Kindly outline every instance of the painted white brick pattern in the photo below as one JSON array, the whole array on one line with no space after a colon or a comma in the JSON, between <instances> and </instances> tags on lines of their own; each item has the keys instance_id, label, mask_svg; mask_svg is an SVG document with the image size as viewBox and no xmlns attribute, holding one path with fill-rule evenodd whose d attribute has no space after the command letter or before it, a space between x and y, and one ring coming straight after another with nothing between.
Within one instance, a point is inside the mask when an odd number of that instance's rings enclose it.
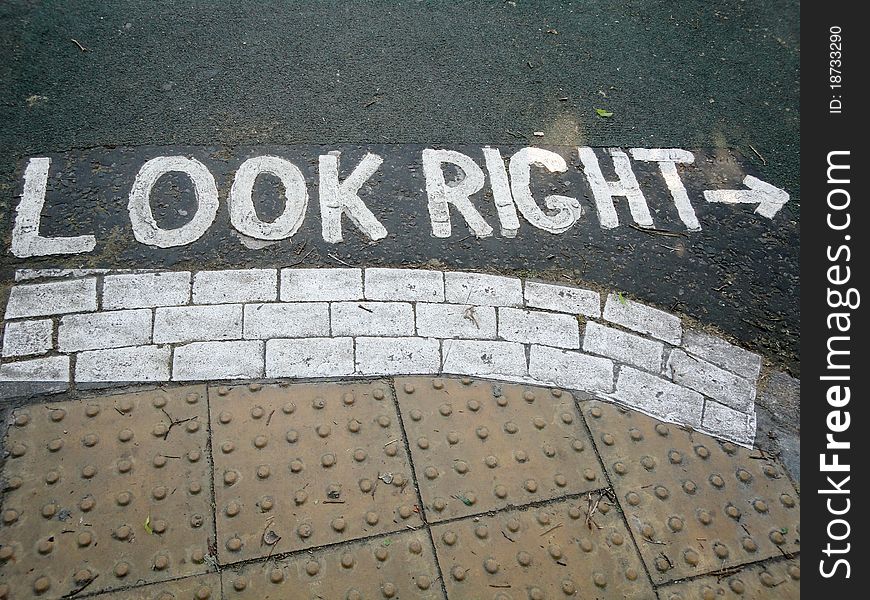
<instances>
[{"instance_id":1,"label":"painted white brick pattern","mask_svg":"<svg viewBox=\"0 0 870 600\"><path fill-rule=\"evenodd\" d=\"M217 341L215 342L195 342L178 347L174 350L172 379L178 381L203 380L246 379L263 377L264 369L264 341Z\"/></svg>"},{"instance_id":2,"label":"painted white brick pattern","mask_svg":"<svg viewBox=\"0 0 870 600\"><path fill-rule=\"evenodd\" d=\"M416 303L417 334L424 337L480 339L495 339L497 335L496 309L494 307L452 304Z\"/></svg>"},{"instance_id":3,"label":"painted white brick pattern","mask_svg":"<svg viewBox=\"0 0 870 600\"><path fill-rule=\"evenodd\" d=\"M330 326L329 305L325 303L269 303L265 304L248 304L244 306L244 339L292 338L329 336Z\"/></svg>"},{"instance_id":4,"label":"painted white brick pattern","mask_svg":"<svg viewBox=\"0 0 870 600\"><path fill-rule=\"evenodd\" d=\"M593 322L586 324L583 342L583 351L602 355L619 362L635 366L657 373L661 371L664 345L660 342L629 333Z\"/></svg>"},{"instance_id":5,"label":"painted white brick pattern","mask_svg":"<svg viewBox=\"0 0 870 600\"><path fill-rule=\"evenodd\" d=\"M582 315L598 319L601 315L600 294L594 291L580 288L530 281L526 281L524 290L526 305L530 307Z\"/></svg>"},{"instance_id":6,"label":"painted white brick pattern","mask_svg":"<svg viewBox=\"0 0 870 600\"><path fill-rule=\"evenodd\" d=\"M406 337L386 338L372 338L362 337L356 339L356 372L361 375L410 374L435 374L439 372L441 364L440 345L438 340L429 338Z\"/></svg>"},{"instance_id":7,"label":"painted white brick pattern","mask_svg":"<svg viewBox=\"0 0 870 600\"><path fill-rule=\"evenodd\" d=\"M331 304L332 336L408 336L414 334L414 317L412 305L407 303L387 302L347 302Z\"/></svg>"},{"instance_id":8,"label":"painted white brick pattern","mask_svg":"<svg viewBox=\"0 0 870 600\"><path fill-rule=\"evenodd\" d=\"M261 378L301 378L450 373L554 385L612 399L664 420L676 422L747 445L755 433L754 386L761 368L761 357L701 331L686 330L677 316L610 293L602 313L599 292L570 286L487 274L387 268L283 268L192 272L67 269L19 270L15 277L29 282L12 285L7 305L0 373L0 397L67 390L73 364L77 381L84 384ZM595 319L581 327L579 317Z\"/></svg>"},{"instance_id":9,"label":"painted white brick pattern","mask_svg":"<svg viewBox=\"0 0 870 600\"><path fill-rule=\"evenodd\" d=\"M242 305L215 305L157 308L155 313L153 341L158 344L169 343L182 343L194 341L221 340L240 339L242 335Z\"/></svg>"},{"instance_id":10,"label":"painted white brick pattern","mask_svg":"<svg viewBox=\"0 0 870 600\"><path fill-rule=\"evenodd\" d=\"M2 353L3 357L14 357L44 354L53 347L53 322L49 319L38 319L40 320L18 321L10 322L5 324Z\"/></svg>"},{"instance_id":11,"label":"painted white brick pattern","mask_svg":"<svg viewBox=\"0 0 870 600\"><path fill-rule=\"evenodd\" d=\"M444 302L444 290L443 273L439 271L433 271L410 269L370 268L365 270L365 286L364 291L366 299L372 300L438 302Z\"/></svg>"},{"instance_id":12,"label":"painted white brick pattern","mask_svg":"<svg viewBox=\"0 0 870 600\"><path fill-rule=\"evenodd\" d=\"M591 356L586 354L537 345L533 345L530 349L529 362L529 376L545 384L554 384L560 387L593 392L611 392L613 388L614 363L610 360L605 358Z\"/></svg>"},{"instance_id":13,"label":"painted white brick pattern","mask_svg":"<svg viewBox=\"0 0 870 600\"><path fill-rule=\"evenodd\" d=\"M700 427L705 400L701 394L642 371L624 365L621 369L617 380L616 392L610 397L632 408L666 421L690 425L696 429Z\"/></svg>"},{"instance_id":14,"label":"painted white brick pattern","mask_svg":"<svg viewBox=\"0 0 870 600\"><path fill-rule=\"evenodd\" d=\"M477 273L445 272L445 300L450 303L492 306L508 306L519 307L523 305L523 298L522 285L520 279Z\"/></svg>"},{"instance_id":15,"label":"painted white brick pattern","mask_svg":"<svg viewBox=\"0 0 870 600\"><path fill-rule=\"evenodd\" d=\"M753 409L756 392L755 387L745 379L698 358L688 355L682 350L676 349L671 352L665 369L674 382L699 392L737 410L748 413Z\"/></svg>"},{"instance_id":16,"label":"painted white brick pattern","mask_svg":"<svg viewBox=\"0 0 870 600\"><path fill-rule=\"evenodd\" d=\"M140 346L82 352L78 354L75 367L75 380L82 383L95 382L151 382L168 381L170 376L170 358L171 350L169 346Z\"/></svg>"},{"instance_id":17,"label":"painted white brick pattern","mask_svg":"<svg viewBox=\"0 0 870 600\"><path fill-rule=\"evenodd\" d=\"M97 307L96 278L86 278L77 280L23 285L18 285L11 288L5 314L5 319L66 314L71 313L95 311Z\"/></svg>"},{"instance_id":18,"label":"painted white brick pattern","mask_svg":"<svg viewBox=\"0 0 870 600\"><path fill-rule=\"evenodd\" d=\"M688 352L713 364L743 377L754 382L759 376L762 363L760 356L731 344L722 339L703 332L688 329L684 334L683 341L683 348Z\"/></svg>"},{"instance_id":19,"label":"painted white brick pattern","mask_svg":"<svg viewBox=\"0 0 870 600\"><path fill-rule=\"evenodd\" d=\"M334 377L353 374L355 370L354 353L354 340L349 337L339 338L276 339L266 341L266 377L296 377L301 378Z\"/></svg>"},{"instance_id":20,"label":"painted white brick pattern","mask_svg":"<svg viewBox=\"0 0 870 600\"><path fill-rule=\"evenodd\" d=\"M621 299L615 294L610 294L606 301L603 318L606 320L643 334L648 335L675 345L680 345L682 333L682 326L679 318L671 314L625 298Z\"/></svg>"},{"instance_id":21,"label":"painted white brick pattern","mask_svg":"<svg viewBox=\"0 0 870 600\"><path fill-rule=\"evenodd\" d=\"M185 305L189 303L191 294L191 272L159 272L150 273L111 275L105 276L102 291L102 309L107 310L141 308L152 308L160 306Z\"/></svg>"},{"instance_id":22,"label":"painted white brick pattern","mask_svg":"<svg viewBox=\"0 0 870 600\"><path fill-rule=\"evenodd\" d=\"M522 344L508 342L461 340L445 340L442 347L443 363L442 371L446 373L486 377L499 376L507 376L515 378L526 377L528 373L525 350Z\"/></svg>"},{"instance_id":23,"label":"painted white brick pattern","mask_svg":"<svg viewBox=\"0 0 870 600\"><path fill-rule=\"evenodd\" d=\"M277 269L247 269L245 270L203 271L194 274L193 285L193 304L217 304L268 301L273 301L277 299Z\"/></svg>"},{"instance_id":24,"label":"painted white brick pattern","mask_svg":"<svg viewBox=\"0 0 870 600\"><path fill-rule=\"evenodd\" d=\"M58 350L67 353L85 350L101 349L148 344L151 340L152 318L152 311L147 309L137 309L69 315L61 319L58 331Z\"/></svg>"},{"instance_id":25,"label":"painted white brick pattern","mask_svg":"<svg viewBox=\"0 0 870 600\"><path fill-rule=\"evenodd\" d=\"M702 429L735 442L748 446L753 445L756 431L756 415L754 411L749 414L737 411L731 408L713 401L707 401L705 408Z\"/></svg>"},{"instance_id":26,"label":"painted white brick pattern","mask_svg":"<svg viewBox=\"0 0 870 600\"><path fill-rule=\"evenodd\" d=\"M575 349L580 347L579 326L576 316L510 308L498 308L498 333L500 338L510 341L531 344L539 344L564 348Z\"/></svg>"},{"instance_id":27,"label":"painted white brick pattern","mask_svg":"<svg viewBox=\"0 0 870 600\"><path fill-rule=\"evenodd\" d=\"M327 268L315 269L281 269L281 280L280 299L286 302L309 301L340 301L359 300L363 299L363 277L361 269L351 268Z\"/></svg>"},{"instance_id":28,"label":"painted white brick pattern","mask_svg":"<svg viewBox=\"0 0 870 600\"><path fill-rule=\"evenodd\" d=\"M70 356L52 356L1 364L0 369L0 382L65 382L70 380Z\"/></svg>"}]
</instances>

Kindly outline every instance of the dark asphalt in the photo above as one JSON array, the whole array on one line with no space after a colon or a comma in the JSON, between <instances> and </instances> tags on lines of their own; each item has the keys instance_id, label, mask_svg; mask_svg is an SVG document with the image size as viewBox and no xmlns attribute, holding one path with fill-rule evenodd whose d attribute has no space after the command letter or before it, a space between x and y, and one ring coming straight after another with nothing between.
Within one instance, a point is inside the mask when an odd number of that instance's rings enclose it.
<instances>
[{"instance_id":1,"label":"dark asphalt","mask_svg":"<svg viewBox=\"0 0 870 600\"><path fill-rule=\"evenodd\" d=\"M638 231L554 238L552 266L524 248L522 237L470 259L478 242L466 239L467 249L429 239L416 248L387 242L371 259L394 264L439 259L443 267L493 269L588 281L672 308L717 327L799 376L799 31L797 2L495 2L132 2L44 2L9 0L0 5L0 39L5 53L0 68L0 203L6 246L24 157L110 146L177 145L223 148L233 155L239 147L294 144L513 144L725 148L737 150L762 179L787 190L792 199L771 225L741 209L691 240L681 260L660 261L662 240ZM293 262L260 251L249 259L249 264ZM614 112L611 120L596 116L595 107ZM124 266L107 258L100 266ZM675 282L690 281L678 294Z\"/></svg>"}]
</instances>

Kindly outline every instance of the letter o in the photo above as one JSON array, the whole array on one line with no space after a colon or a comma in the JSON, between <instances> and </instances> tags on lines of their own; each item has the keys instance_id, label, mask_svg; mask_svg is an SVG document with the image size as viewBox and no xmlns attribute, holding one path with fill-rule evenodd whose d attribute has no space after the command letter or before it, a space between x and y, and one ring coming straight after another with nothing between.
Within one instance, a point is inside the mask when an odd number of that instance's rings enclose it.
<instances>
[{"instance_id":1,"label":"letter o","mask_svg":"<svg viewBox=\"0 0 870 600\"><path fill-rule=\"evenodd\" d=\"M195 159L182 156L160 156L147 161L138 172L129 195L128 209L135 239L143 244L164 248L190 244L200 238L213 222L216 216L219 204L217 187L214 178L206 166ZM181 172L187 174L193 185L197 202L196 212L186 224L174 229L163 229L157 223L153 215L150 200L151 189L161 177L170 172Z\"/></svg>"},{"instance_id":2,"label":"letter o","mask_svg":"<svg viewBox=\"0 0 870 600\"><path fill-rule=\"evenodd\" d=\"M846 208L850 205L851 198L848 191L840 188L836 188L829 191L827 195L827 204L831 209L836 210L842 210ZM845 197L845 203L841 205L836 205L832 202L832 198L837 195L841 195Z\"/></svg>"},{"instance_id":3,"label":"letter o","mask_svg":"<svg viewBox=\"0 0 870 600\"><path fill-rule=\"evenodd\" d=\"M248 159L237 170L228 199L231 224L242 234L259 240L280 240L290 237L296 233L302 224L307 209L308 197L305 179L299 168L287 160L272 156L261 156ZM265 173L277 177L284 187L285 205L283 213L272 222L262 221L258 216L254 207L252 193L257 177Z\"/></svg>"},{"instance_id":4,"label":"letter o","mask_svg":"<svg viewBox=\"0 0 870 600\"><path fill-rule=\"evenodd\" d=\"M851 533L851 527L849 522L843 519L834 519L829 522L827 526L827 534L830 539L837 541L841 541L849 537ZM839 537L834 535L832 532L832 526L836 524L844 526L845 528L845 533Z\"/></svg>"}]
</instances>

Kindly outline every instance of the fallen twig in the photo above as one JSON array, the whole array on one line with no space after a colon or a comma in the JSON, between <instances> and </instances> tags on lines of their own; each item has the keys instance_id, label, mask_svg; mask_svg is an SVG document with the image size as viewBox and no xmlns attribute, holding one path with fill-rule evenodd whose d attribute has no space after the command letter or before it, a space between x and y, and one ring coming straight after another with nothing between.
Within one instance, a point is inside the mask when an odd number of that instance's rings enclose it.
<instances>
[{"instance_id":1,"label":"fallen twig","mask_svg":"<svg viewBox=\"0 0 870 600\"><path fill-rule=\"evenodd\" d=\"M91 50L80 43L80 42L75 39L71 38L71 41L78 47L81 52L87 52Z\"/></svg>"},{"instance_id":2,"label":"fallen twig","mask_svg":"<svg viewBox=\"0 0 870 600\"><path fill-rule=\"evenodd\" d=\"M175 420L165 409L161 407L161 411L169 418L170 422L169 426L167 430L163 436L163 440L166 441L170 432L174 426L188 422L196 419L196 416L184 419Z\"/></svg>"},{"instance_id":3,"label":"fallen twig","mask_svg":"<svg viewBox=\"0 0 870 600\"><path fill-rule=\"evenodd\" d=\"M765 158L758 152L752 144L749 144L749 148L757 155L762 162L762 164L766 166L767 162Z\"/></svg>"},{"instance_id":4,"label":"fallen twig","mask_svg":"<svg viewBox=\"0 0 870 600\"><path fill-rule=\"evenodd\" d=\"M650 234L667 236L668 237L683 237L688 238L687 234L680 232L665 230L656 229L644 228L633 223L628 225L634 229Z\"/></svg>"}]
</instances>

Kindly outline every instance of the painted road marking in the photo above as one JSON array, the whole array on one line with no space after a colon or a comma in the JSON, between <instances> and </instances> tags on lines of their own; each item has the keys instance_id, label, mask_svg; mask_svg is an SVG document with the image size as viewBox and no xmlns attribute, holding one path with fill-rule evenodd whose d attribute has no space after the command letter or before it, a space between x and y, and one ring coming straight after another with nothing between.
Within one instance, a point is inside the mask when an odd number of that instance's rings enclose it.
<instances>
[{"instance_id":1,"label":"painted road marking","mask_svg":"<svg viewBox=\"0 0 870 600\"><path fill-rule=\"evenodd\" d=\"M0 391L8 396L34 394L34 382L57 392L79 384L222 380L270 377L331 377L446 373L564 387L621 403L664 420L683 424L749 446L755 435L755 396L761 358L711 335L694 332L678 316L610 294L601 313L601 294L592 290L478 273L407 269L298 269L288 268L132 273L84 272L73 278L28 280L12 285L5 315ZM127 289L127 303L118 300Z\"/></svg>"},{"instance_id":2,"label":"painted road marking","mask_svg":"<svg viewBox=\"0 0 870 600\"><path fill-rule=\"evenodd\" d=\"M654 230L664 211L674 210L686 231L697 232L703 228L692 203L692 196L714 204L757 204L755 213L771 221L789 200L788 193L752 175L743 174L741 181L748 189L698 189L695 182L691 194L683 178L695 165L695 154L684 149L634 148L627 153L615 147L602 152L586 147L555 151L533 147L517 148L506 161L498 148L485 147L479 150L485 159L483 168L467 151L425 148L419 154L425 183L419 189L425 196L430 232L436 239L453 237L457 216L478 239L494 236L494 229L482 211L487 201L479 198L491 196L502 238L514 238L521 227L519 216L535 229L556 235L564 233L594 213L602 230L615 229L621 225L618 207L624 197L634 226ZM157 248L185 247L202 238L217 221L221 194L214 171L202 161L186 155L160 155L151 157L139 167L127 193L127 221L137 243ZM296 162L270 154L259 154L241 162L232 177L232 183L226 196L231 226L241 239L261 244L290 239L299 232L307 215L310 183ZM368 151L355 166L346 160L343 168L351 172L341 181L340 151L334 150L316 157L322 240L332 245L344 241L341 219L345 215L365 239L375 243L391 233L361 196L363 189L386 210L397 198L379 196L377 189L388 184L382 171L385 157ZM49 176L59 176L49 157L29 158L23 176L23 192L18 203L10 251L16 258L93 253L99 239L92 233L74 236L41 234ZM656 163L671 206L655 205L655 219L648 198L635 171L639 163ZM167 205L167 199L155 192L162 179L171 175L183 177L194 193L195 205L190 211ZM281 212L268 219L258 213L257 185L269 177L279 180ZM565 187L574 184L575 194L547 194L540 177L561 176ZM171 225L154 214L155 205L184 217ZM592 198L595 211L584 211L579 191ZM403 169L396 159L409 160L405 155L390 158L394 177ZM580 160L577 169L570 169L565 154ZM417 235L406 226L396 234ZM575 171L583 174L582 181L571 181ZM418 190L404 189L404 195L413 196ZM405 164L404 168L413 171L417 166ZM575 187L584 184L590 193ZM79 206L80 215L89 209Z\"/></svg>"},{"instance_id":3,"label":"painted road marking","mask_svg":"<svg viewBox=\"0 0 870 600\"><path fill-rule=\"evenodd\" d=\"M789 196L787 192L747 174L743 181L748 190L726 190L704 191L704 197L709 202L719 202L732 204L747 203L758 203L754 213L772 219L781 208L787 203Z\"/></svg>"}]
</instances>

